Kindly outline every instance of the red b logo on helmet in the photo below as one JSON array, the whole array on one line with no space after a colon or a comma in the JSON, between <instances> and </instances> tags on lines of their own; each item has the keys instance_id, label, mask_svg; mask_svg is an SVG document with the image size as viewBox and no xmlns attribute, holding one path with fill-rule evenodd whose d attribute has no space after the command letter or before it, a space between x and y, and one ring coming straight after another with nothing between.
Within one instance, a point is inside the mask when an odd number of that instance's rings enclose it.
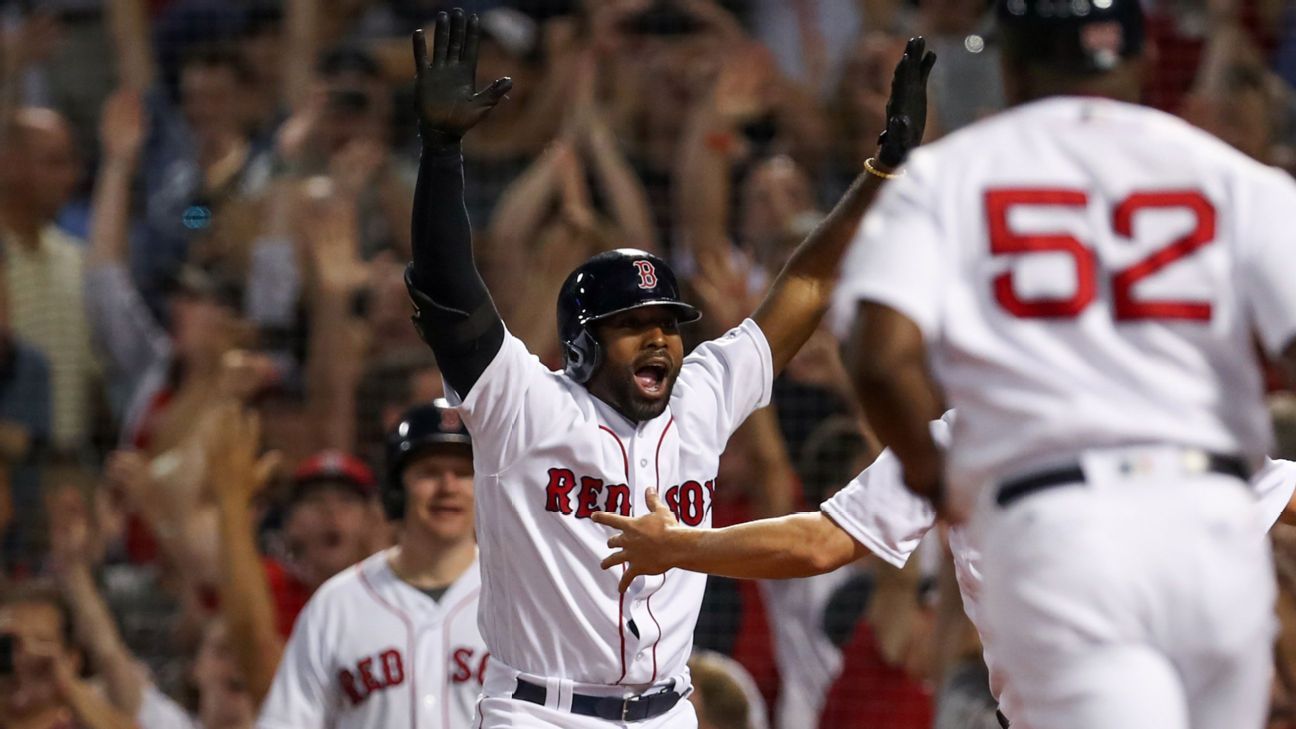
<instances>
[{"instance_id":1,"label":"red b logo on helmet","mask_svg":"<svg viewBox=\"0 0 1296 729\"><path fill-rule=\"evenodd\" d=\"M639 274L639 281L638 286L642 289L652 289L657 286L658 282L655 272L655 268L652 262L647 260L635 260L633 262Z\"/></svg>"}]
</instances>

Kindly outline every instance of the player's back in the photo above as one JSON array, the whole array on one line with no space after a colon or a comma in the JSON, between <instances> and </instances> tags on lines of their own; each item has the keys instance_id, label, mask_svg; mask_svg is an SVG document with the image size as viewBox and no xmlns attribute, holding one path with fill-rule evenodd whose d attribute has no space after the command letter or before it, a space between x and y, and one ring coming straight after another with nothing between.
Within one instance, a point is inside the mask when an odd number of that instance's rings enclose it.
<instances>
[{"instance_id":1,"label":"player's back","mask_svg":"<svg viewBox=\"0 0 1296 729\"><path fill-rule=\"evenodd\" d=\"M959 415L950 462L951 480L966 495L988 480L1071 459L1085 448L1144 443L1178 444L1259 459L1269 438L1251 332L1275 302L1265 300L1274 246L1282 245L1283 216L1296 215L1296 186L1280 172L1261 166L1173 117L1142 107L1099 98L1058 97L1023 105L966 129L913 154L908 175L885 191L851 257L862 256L864 247L890 246L914 279L882 285L896 295L872 296L900 309L921 326L932 350L932 367Z\"/></svg>"}]
</instances>

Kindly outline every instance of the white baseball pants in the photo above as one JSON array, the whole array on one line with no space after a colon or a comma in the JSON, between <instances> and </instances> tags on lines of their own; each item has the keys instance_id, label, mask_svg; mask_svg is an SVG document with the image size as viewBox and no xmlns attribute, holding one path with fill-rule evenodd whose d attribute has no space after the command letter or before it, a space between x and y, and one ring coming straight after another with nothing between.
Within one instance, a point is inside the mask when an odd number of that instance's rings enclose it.
<instances>
[{"instance_id":1,"label":"white baseball pants","mask_svg":"<svg viewBox=\"0 0 1296 729\"><path fill-rule=\"evenodd\" d=\"M1247 485L1227 475L1188 473L1180 466L1139 463L1136 475L1123 474L1117 459L1092 454L1082 461L1087 481L1037 492L1003 508L986 499L973 523L984 547L985 613L1005 675L1020 701L1021 716L1009 718L1035 729L1261 729L1266 721L1272 666L1275 587L1268 541Z\"/></svg>"}]
</instances>

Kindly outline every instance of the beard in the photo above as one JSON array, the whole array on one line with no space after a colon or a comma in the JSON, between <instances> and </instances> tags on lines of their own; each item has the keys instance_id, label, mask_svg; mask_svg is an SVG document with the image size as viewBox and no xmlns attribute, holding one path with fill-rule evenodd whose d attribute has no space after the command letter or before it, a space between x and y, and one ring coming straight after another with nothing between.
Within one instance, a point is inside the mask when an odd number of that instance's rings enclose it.
<instances>
[{"instance_id":1,"label":"beard","mask_svg":"<svg viewBox=\"0 0 1296 729\"><path fill-rule=\"evenodd\" d=\"M652 399L643 397L639 392L633 376L619 377L611 383L612 396L610 404L619 412L633 422L644 422L655 418L663 413L669 403L678 372L673 372L668 374L663 385L663 397Z\"/></svg>"}]
</instances>

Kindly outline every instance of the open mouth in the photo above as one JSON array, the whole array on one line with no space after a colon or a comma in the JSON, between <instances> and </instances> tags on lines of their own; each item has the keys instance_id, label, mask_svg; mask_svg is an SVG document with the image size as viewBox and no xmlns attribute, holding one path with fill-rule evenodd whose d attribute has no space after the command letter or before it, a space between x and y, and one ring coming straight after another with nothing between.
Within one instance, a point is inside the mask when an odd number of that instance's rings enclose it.
<instances>
[{"instance_id":1,"label":"open mouth","mask_svg":"<svg viewBox=\"0 0 1296 729\"><path fill-rule=\"evenodd\" d=\"M667 364L660 362L650 362L637 368L634 373L635 382L642 395L649 398L656 398L664 395L668 371Z\"/></svg>"}]
</instances>

